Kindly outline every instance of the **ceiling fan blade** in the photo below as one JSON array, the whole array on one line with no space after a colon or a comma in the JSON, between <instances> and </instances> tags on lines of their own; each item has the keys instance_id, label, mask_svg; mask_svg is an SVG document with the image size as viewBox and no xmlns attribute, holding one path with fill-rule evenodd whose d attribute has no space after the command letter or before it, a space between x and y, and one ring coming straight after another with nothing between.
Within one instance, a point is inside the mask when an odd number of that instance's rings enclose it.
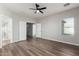
<instances>
[{"instance_id":1,"label":"ceiling fan blade","mask_svg":"<svg viewBox=\"0 0 79 59\"><path fill-rule=\"evenodd\" d=\"M36 4L35 3L36 7L40 7L38 6L40 5Z\"/></svg>"},{"instance_id":2,"label":"ceiling fan blade","mask_svg":"<svg viewBox=\"0 0 79 59\"><path fill-rule=\"evenodd\" d=\"M37 12L38 11L33 12L36 14Z\"/></svg>"},{"instance_id":3,"label":"ceiling fan blade","mask_svg":"<svg viewBox=\"0 0 79 59\"><path fill-rule=\"evenodd\" d=\"M43 14L43 13L40 9L39 11Z\"/></svg>"},{"instance_id":4,"label":"ceiling fan blade","mask_svg":"<svg viewBox=\"0 0 79 59\"><path fill-rule=\"evenodd\" d=\"M45 7L41 8L38 9L41 10L46 9L46 7Z\"/></svg>"},{"instance_id":5,"label":"ceiling fan blade","mask_svg":"<svg viewBox=\"0 0 79 59\"><path fill-rule=\"evenodd\" d=\"M35 4L37 11L39 6L38 4L37 4Z\"/></svg>"},{"instance_id":6,"label":"ceiling fan blade","mask_svg":"<svg viewBox=\"0 0 79 59\"><path fill-rule=\"evenodd\" d=\"M31 8L28 9L35 10L37 9Z\"/></svg>"}]
</instances>

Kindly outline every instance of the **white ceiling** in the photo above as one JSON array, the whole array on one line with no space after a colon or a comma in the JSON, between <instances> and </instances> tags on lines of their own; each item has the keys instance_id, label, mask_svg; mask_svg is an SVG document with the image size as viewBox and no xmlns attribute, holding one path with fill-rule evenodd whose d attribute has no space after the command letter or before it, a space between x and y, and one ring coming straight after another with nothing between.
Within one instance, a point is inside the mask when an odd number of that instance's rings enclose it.
<instances>
[{"instance_id":1,"label":"white ceiling","mask_svg":"<svg viewBox=\"0 0 79 59\"><path fill-rule=\"evenodd\" d=\"M35 14L34 12L36 11L28 9L31 8L35 8L35 4L33 3L3 3L5 4L0 4L4 6L4 8L7 8L12 11L18 14L24 15L25 16L29 18L38 19L40 19L48 16L56 13L68 10L74 8L78 7L79 5L78 3L72 3L68 6L64 7L64 5L63 7L64 3L37 3L41 6L39 7L47 7L47 9L43 10L44 14L39 13Z\"/></svg>"}]
</instances>

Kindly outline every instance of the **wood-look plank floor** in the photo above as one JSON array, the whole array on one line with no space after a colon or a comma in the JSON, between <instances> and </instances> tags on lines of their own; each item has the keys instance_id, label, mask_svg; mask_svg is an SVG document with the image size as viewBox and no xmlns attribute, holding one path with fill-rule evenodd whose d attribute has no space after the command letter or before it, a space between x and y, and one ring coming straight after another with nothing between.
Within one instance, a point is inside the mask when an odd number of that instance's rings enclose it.
<instances>
[{"instance_id":1,"label":"wood-look plank floor","mask_svg":"<svg viewBox=\"0 0 79 59\"><path fill-rule=\"evenodd\" d=\"M33 39L29 41L26 41L26 40L14 43L9 44L5 46L1 49L0 50L0 55L3 56L79 56L79 47L77 46L70 45L58 42L48 40L42 39Z\"/></svg>"}]
</instances>

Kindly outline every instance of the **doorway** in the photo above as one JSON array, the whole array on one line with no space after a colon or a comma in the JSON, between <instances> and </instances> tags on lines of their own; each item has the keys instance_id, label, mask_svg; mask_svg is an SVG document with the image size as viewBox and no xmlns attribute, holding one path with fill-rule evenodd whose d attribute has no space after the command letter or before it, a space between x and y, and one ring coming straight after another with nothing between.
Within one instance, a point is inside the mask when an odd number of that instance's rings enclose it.
<instances>
[{"instance_id":1,"label":"doorway","mask_svg":"<svg viewBox=\"0 0 79 59\"><path fill-rule=\"evenodd\" d=\"M27 27L26 26L27 30L26 28L27 35L26 36L28 41L33 39L33 40L37 38L41 38L41 24L39 23L26 23Z\"/></svg>"},{"instance_id":2,"label":"doorway","mask_svg":"<svg viewBox=\"0 0 79 59\"><path fill-rule=\"evenodd\" d=\"M28 41L33 39L33 23L27 23L27 39Z\"/></svg>"},{"instance_id":3,"label":"doorway","mask_svg":"<svg viewBox=\"0 0 79 59\"><path fill-rule=\"evenodd\" d=\"M1 40L1 47L2 47L10 43L12 43L12 37L13 39L12 30L12 19L10 17L3 15L1 15L0 18L0 29L1 27L0 32L1 32L0 36Z\"/></svg>"}]
</instances>

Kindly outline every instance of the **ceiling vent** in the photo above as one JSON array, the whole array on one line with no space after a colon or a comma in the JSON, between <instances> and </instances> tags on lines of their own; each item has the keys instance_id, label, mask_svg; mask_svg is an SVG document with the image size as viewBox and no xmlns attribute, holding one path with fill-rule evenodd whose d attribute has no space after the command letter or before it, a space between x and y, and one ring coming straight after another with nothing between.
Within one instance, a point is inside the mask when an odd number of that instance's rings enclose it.
<instances>
[{"instance_id":1,"label":"ceiling vent","mask_svg":"<svg viewBox=\"0 0 79 59\"><path fill-rule=\"evenodd\" d=\"M70 5L70 3L65 3L64 5L65 7Z\"/></svg>"}]
</instances>

